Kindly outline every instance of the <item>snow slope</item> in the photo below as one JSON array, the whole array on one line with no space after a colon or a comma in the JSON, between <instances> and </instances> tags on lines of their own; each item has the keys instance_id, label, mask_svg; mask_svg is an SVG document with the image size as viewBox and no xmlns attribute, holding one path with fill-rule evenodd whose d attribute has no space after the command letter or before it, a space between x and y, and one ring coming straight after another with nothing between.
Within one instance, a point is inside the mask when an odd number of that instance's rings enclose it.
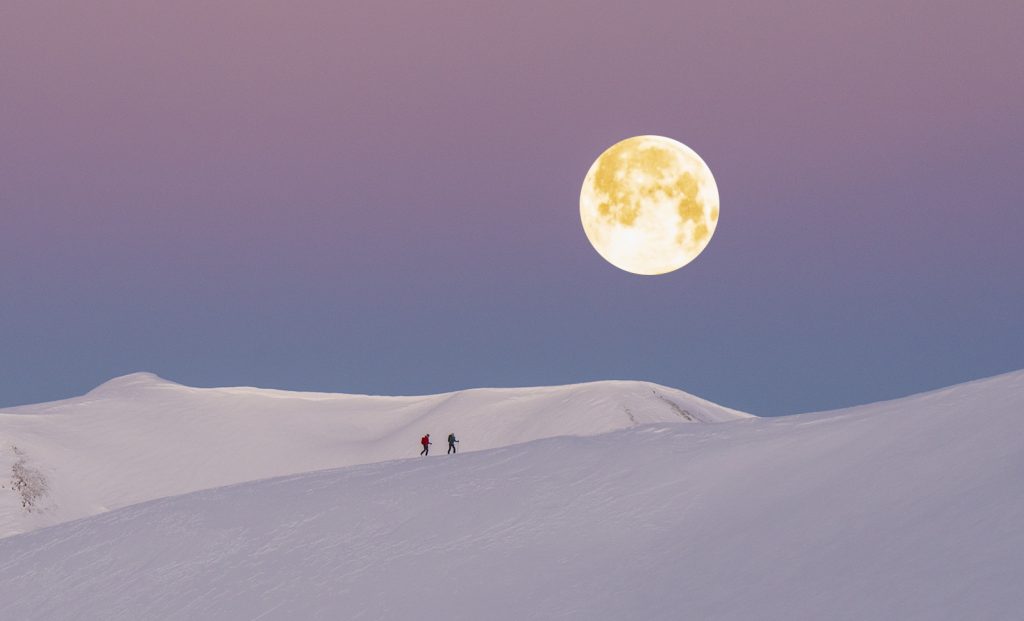
<instances>
[{"instance_id":1,"label":"snow slope","mask_svg":"<svg viewBox=\"0 0 1024 621\"><path fill-rule=\"evenodd\" d=\"M386 397L281 391L252 388L192 388L166 381L152 374L138 373L111 380L82 397L62 401L7 409L0 413L0 474L0 507L0 537L30 530L161 497L268 477L419 455L419 437L431 432L435 452L445 452L447 433L456 432L461 450L474 451L560 435L591 435L651 422L686 421L712 422L750 417L680 391L644 382L606 382L556 387L471 390L425 397ZM35 488L41 488L34 498L25 498Z\"/></svg>"},{"instance_id":2,"label":"snow slope","mask_svg":"<svg viewBox=\"0 0 1024 621\"><path fill-rule=\"evenodd\" d=\"M5 619L585 619L589 621L635 619L1018 619L1024 606L1024 494L1024 371L921 395L834 412L710 425L652 424L589 437L559 437L452 457L394 461L253 482L153 501L82 520L0 540L0 595Z\"/></svg>"}]
</instances>

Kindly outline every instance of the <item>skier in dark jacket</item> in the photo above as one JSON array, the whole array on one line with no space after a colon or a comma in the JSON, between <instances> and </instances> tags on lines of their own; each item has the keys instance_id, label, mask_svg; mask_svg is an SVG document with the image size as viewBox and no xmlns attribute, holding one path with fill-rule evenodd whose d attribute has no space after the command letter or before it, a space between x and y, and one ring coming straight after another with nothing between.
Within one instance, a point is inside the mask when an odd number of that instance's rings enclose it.
<instances>
[{"instance_id":1,"label":"skier in dark jacket","mask_svg":"<svg viewBox=\"0 0 1024 621\"><path fill-rule=\"evenodd\" d=\"M455 433L450 433L448 437L448 454L457 453L455 444L459 442L456 438Z\"/></svg>"},{"instance_id":2,"label":"skier in dark jacket","mask_svg":"<svg viewBox=\"0 0 1024 621\"><path fill-rule=\"evenodd\" d=\"M429 455L429 447L431 443L429 439L429 434L427 434L421 438L421 444L423 448L420 454L423 456Z\"/></svg>"}]
</instances>

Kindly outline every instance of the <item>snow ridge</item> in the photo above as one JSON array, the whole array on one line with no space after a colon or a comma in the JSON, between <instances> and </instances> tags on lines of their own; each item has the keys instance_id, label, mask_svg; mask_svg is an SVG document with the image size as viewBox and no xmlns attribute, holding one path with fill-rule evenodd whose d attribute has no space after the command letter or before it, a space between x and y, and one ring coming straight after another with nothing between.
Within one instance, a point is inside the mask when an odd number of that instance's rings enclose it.
<instances>
[{"instance_id":1,"label":"snow ridge","mask_svg":"<svg viewBox=\"0 0 1024 621\"><path fill-rule=\"evenodd\" d=\"M0 538L144 501L219 486L289 474L418 456L420 436L431 432L437 451L450 431L460 436L459 450L470 451L500 447L558 435L592 435L653 422L721 422L752 418L747 414L726 408L677 390L646 382L616 381L533 388L482 388L437 395L398 397L299 392L248 387L193 388L165 380L152 373L134 373L105 382L82 397L9 409L0 414L0 452L15 444L22 455L16 457L9 451L2 465L8 473L20 459L46 482L46 492L33 496L30 512L22 492L31 488L0 489Z\"/></svg>"}]
</instances>

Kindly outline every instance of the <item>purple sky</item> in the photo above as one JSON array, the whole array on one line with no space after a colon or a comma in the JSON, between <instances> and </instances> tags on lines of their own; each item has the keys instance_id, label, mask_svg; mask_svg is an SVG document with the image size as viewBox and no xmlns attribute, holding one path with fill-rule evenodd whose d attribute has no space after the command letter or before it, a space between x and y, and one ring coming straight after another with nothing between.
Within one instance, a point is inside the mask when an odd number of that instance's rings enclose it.
<instances>
[{"instance_id":1,"label":"purple sky","mask_svg":"<svg viewBox=\"0 0 1024 621\"><path fill-rule=\"evenodd\" d=\"M76 395L115 375L144 369L193 386L235 385L392 394L430 393L469 387L552 384L611 378L652 380L758 414L779 414L866 403L1024 367L1024 121L1021 2L717 2L713 3L441 2L131 2L5 2L0 14L0 406ZM696 262L666 277L641 277L614 269L591 248L579 223L578 192L586 171L598 153L623 137L652 132L689 144L708 162L720 186L721 218L713 240Z\"/></svg>"}]
</instances>

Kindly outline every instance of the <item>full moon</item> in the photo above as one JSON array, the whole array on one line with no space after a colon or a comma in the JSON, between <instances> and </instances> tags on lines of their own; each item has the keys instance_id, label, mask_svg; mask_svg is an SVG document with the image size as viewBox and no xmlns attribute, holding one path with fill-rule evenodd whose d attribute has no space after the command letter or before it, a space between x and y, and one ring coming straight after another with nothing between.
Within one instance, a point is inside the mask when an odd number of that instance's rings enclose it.
<instances>
[{"instance_id":1,"label":"full moon","mask_svg":"<svg viewBox=\"0 0 1024 621\"><path fill-rule=\"evenodd\" d=\"M588 239L599 254L616 267L635 274L654 275L672 272L693 261L707 246L715 230L719 213L719 197L716 183L709 168L697 153L682 143L662 136L646 135L624 139L604 151L591 166L584 180L580 197L581 220Z\"/></svg>"}]
</instances>

